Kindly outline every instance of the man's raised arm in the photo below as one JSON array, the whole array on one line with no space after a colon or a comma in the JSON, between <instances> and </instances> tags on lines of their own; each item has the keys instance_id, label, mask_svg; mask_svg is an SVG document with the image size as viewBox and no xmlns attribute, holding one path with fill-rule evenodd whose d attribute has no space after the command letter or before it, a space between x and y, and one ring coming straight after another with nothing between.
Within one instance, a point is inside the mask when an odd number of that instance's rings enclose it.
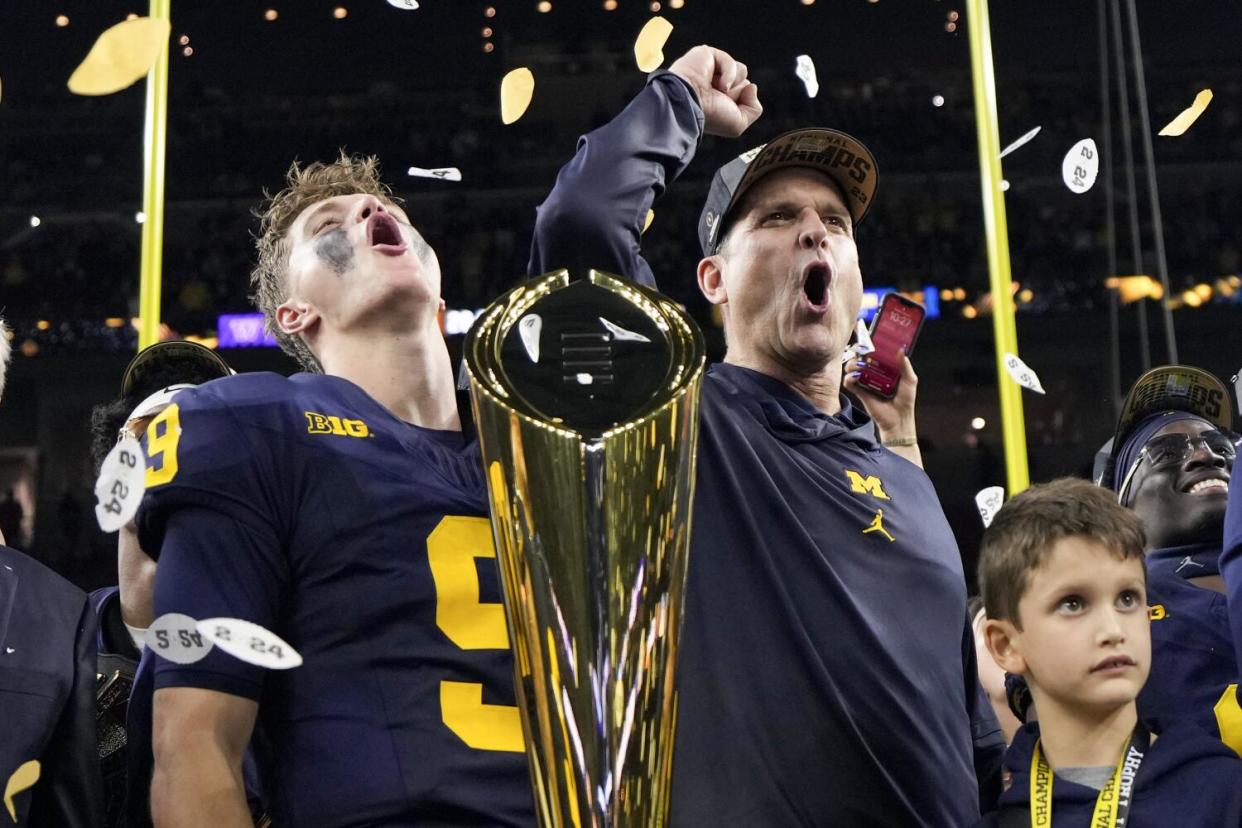
<instances>
[{"instance_id":1,"label":"man's raised arm","mask_svg":"<svg viewBox=\"0 0 1242 828\"><path fill-rule=\"evenodd\" d=\"M723 51L699 45L677 60L668 71L653 73L646 86L615 119L579 139L575 157L560 170L554 188L538 209L528 273L534 275L566 267L577 276L590 267L611 271L650 286L655 286L654 274L640 252L640 237L647 212L670 181L682 172L693 157L703 133L737 137L762 113L756 86L747 79L747 68Z\"/></svg>"}]
</instances>

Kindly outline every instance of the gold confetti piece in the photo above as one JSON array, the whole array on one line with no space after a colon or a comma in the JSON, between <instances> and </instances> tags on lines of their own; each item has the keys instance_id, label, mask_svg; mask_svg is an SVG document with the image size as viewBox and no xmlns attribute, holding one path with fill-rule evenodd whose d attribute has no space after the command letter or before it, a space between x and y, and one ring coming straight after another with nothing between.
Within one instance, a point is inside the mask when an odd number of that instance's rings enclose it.
<instances>
[{"instance_id":1,"label":"gold confetti piece","mask_svg":"<svg viewBox=\"0 0 1242 828\"><path fill-rule=\"evenodd\" d=\"M532 100L535 82L533 74L529 68L523 67L509 71L504 77L501 84L501 115L503 124L512 124L522 117Z\"/></svg>"},{"instance_id":2,"label":"gold confetti piece","mask_svg":"<svg viewBox=\"0 0 1242 828\"><path fill-rule=\"evenodd\" d=\"M1192 105L1184 110L1158 132L1160 136L1176 137L1184 134L1205 110L1213 97L1211 89L1204 89L1197 94Z\"/></svg>"},{"instance_id":3,"label":"gold confetti piece","mask_svg":"<svg viewBox=\"0 0 1242 828\"><path fill-rule=\"evenodd\" d=\"M644 72L653 72L663 64L665 58L662 50L674 27L663 17L655 16L646 23L635 41L634 50L637 67Z\"/></svg>"},{"instance_id":4,"label":"gold confetti piece","mask_svg":"<svg viewBox=\"0 0 1242 828\"><path fill-rule=\"evenodd\" d=\"M4 798L4 803L13 821L17 821L16 809L13 799L16 795L34 786L39 780L41 773L41 763L37 760L29 760L18 767L10 777L5 787Z\"/></svg>"},{"instance_id":5,"label":"gold confetti piece","mask_svg":"<svg viewBox=\"0 0 1242 828\"><path fill-rule=\"evenodd\" d=\"M157 60L170 35L170 22L164 19L141 17L114 25L101 34L86 57L69 78L68 87L75 94L92 96L112 94L128 87L146 75Z\"/></svg>"},{"instance_id":6,"label":"gold confetti piece","mask_svg":"<svg viewBox=\"0 0 1242 828\"><path fill-rule=\"evenodd\" d=\"M655 216L654 210L650 209L647 212L641 233L645 233L652 223Z\"/></svg>"}]
</instances>

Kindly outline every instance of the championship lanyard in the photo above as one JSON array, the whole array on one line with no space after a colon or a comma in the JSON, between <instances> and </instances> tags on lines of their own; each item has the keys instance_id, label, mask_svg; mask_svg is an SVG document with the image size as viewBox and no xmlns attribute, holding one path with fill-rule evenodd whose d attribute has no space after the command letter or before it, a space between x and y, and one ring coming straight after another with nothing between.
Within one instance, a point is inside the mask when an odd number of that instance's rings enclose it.
<instances>
[{"instance_id":1,"label":"championship lanyard","mask_svg":"<svg viewBox=\"0 0 1242 828\"><path fill-rule=\"evenodd\" d=\"M1112 776L1098 794L1089 828L1123 828L1127 823L1133 796L1133 783L1140 765L1148 749L1150 736L1140 723L1128 741ZM1030 779L1030 824L1032 828L1052 828L1052 795L1054 775L1043 754L1037 739L1033 752Z\"/></svg>"}]
</instances>

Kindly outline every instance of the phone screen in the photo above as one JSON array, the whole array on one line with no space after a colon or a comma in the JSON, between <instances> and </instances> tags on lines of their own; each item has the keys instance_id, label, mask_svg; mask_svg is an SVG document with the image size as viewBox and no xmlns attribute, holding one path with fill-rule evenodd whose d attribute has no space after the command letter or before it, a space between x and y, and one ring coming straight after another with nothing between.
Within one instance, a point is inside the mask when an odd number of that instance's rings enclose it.
<instances>
[{"instance_id":1,"label":"phone screen","mask_svg":"<svg viewBox=\"0 0 1242 828\"><path fill-rule=\"evenodd\" d=\"M925 315L925 310L922 306L895 293L884 296L871 328L871 336L875 351L860 358L864 364L859 377L859 384L885 398L892 398L896 393L902 371L902 354L911 355Z\"/></svg>"}]
</instances>

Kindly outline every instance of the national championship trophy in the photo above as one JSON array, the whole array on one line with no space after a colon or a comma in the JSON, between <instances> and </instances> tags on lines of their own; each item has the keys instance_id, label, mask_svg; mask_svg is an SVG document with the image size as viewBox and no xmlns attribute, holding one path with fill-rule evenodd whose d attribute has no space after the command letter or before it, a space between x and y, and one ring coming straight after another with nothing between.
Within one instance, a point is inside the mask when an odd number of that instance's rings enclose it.
<instances>
[{"instance_id":1,"label":"national championship trophy","mask_svg":"<svg viewBox=\"0 0 1242 828\"><path fill-rule=\"evenodd\" d=\"M465 358L490 496L492 520L515 664L516 687L540 824L546 828L662 825L667 820L676 711L675 668L683 611L698 424L698 400L706 353L700 331L681 308L655 291L595 270L576 282L563 270L535 278L504 295L481 314L465 341Z\"/></svg>"}]
</instances>

